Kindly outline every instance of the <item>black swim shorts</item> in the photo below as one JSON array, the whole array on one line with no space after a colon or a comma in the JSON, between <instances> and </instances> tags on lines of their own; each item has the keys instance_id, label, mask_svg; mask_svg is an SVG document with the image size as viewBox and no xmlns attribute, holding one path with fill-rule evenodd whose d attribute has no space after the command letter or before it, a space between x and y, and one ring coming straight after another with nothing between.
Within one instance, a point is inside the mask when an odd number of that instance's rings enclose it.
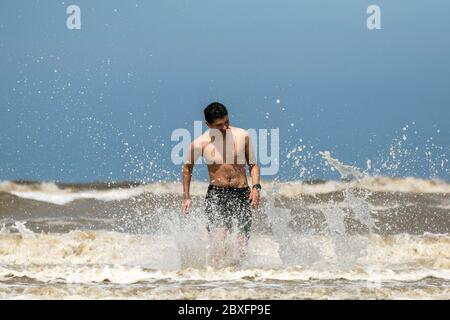
<instances>
[{"instance_id":1,"label":"black swim shorts","mask_svg":"<svg viewBox=\"0 0 450 320\"><path fill-rule=\"evenodd\" d=\"M233 219L236 223L237 229L241 235L243 235L249 238L251 229L252 217L249 198L250 194L250 188L248 187L241 188L223 187L209 185L205 201L206 205L205 210L208 221L207 229L209 232L213 228L227 228L231 233L233 226Z\"/></svg>"}]
</instances>

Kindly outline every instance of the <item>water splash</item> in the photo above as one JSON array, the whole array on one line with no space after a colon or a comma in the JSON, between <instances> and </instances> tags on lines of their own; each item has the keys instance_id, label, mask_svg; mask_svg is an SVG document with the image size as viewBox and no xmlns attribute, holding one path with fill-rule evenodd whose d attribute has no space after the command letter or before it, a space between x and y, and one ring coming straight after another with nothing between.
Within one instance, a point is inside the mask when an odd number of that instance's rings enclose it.
<instances>
[{"instance_id":1,"label":"water splash","mask_svg":"<svg viewBox=\"0 0 450 320\"><path fill-rule=\"evenodd\" d=\"M29 238L35 238L36 234L25 226L27 222L25 221L14 221L13 224L8 225L4 223L1 228L0 230L0 234L4 234L19 233L21 236Z\"/></svg>"},{"instance_id":2,"label":"water splash","mask_svg":"<svg viewBox=\"0 0 450 320\"><path fill-rule=\"evenodd\" d=\"M284 266L312 266L324 261L323 260L323 256L317 243L310 241L310 233L300 234L292 228L292 223L291 210L281 207L275 205L275 199L279 194L279 189L273 182L272 186L266 196L266 202L262 210L266 212L269 223L271 227L272 236L279 246L278 252Z\"/></svg>"},{"instance_id":3,"label":"water splash","mask_svg":"<svg viewBox=\"0 0 450 320\"><path fill-rule=\"evenodd\" d=\"M322 157L331 167L335 169L340 173L341 177L341 179L346 180L350 180L355 179L360 180L368 176L365 172L361 172L355 167L348 165L343 164L343 163L338 160L333 158L330 153L329 151L322 151L324 152L319 152L319 153Z\"/></svg>"},{"instance_id":4,"label":"water splash","mask_svg":"<svg viewBox=\"0 0 450 320\"><path fill-rule=\"evenodd\" d=\"M369 191L356 193L350 187L343 190L343 200L339 202L331 200L321 206L320 212L325 219L325 231L334 244L332 250L325 244L313 240L316 233L310 230L302 233L294 229L290 210L275 206L275 198L279 197L279 191L273 183L270 193L266 196L267 202L264 209L267 214L275 240L279 243L279 253L284 265L298 265L307 267L318 266L343 269L353 267L359 258L363 258L366 253L367 242L350 237L344 221L351 215L365 227L369 233L373 231L375 223L372 217L369 203L367 199L370 195ZM360 181L370 176L365 172L361 172L358 168L344 164L331 156L329 151L319 152L328 165L339 172L343 180L353 180ZM295 163L295 157L292 153L288 155ZM302 207L302 203L298 203L298 207ZM342 208L343 204L347 207Z\"/></svg>"}]
</instances>

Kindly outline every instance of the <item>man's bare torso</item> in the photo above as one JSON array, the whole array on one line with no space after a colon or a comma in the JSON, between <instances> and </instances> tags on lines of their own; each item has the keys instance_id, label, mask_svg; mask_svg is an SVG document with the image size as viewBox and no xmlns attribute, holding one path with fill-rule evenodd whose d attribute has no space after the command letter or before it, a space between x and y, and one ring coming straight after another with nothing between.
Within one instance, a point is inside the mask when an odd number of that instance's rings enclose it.
<instances>
[{"instance_id":1,"label":"man's bare torso","mask_svg":"<svg viewBox=\"0 0 450 320\"><path fill-rule=\"evenodd\" d=\"M210 180L210 184L217 186L241 188L247 187L248 185L245 167L248 157L249 148L246 148L246 139L248 139L248 132L242 129L234 127L230 127L225 133L218 130L212 135L210 130L206 132L193 143L196 146L198 155L202 155L207 165ZM216 138L221 139L220 142Z\"/></svg>"}]
</instances>

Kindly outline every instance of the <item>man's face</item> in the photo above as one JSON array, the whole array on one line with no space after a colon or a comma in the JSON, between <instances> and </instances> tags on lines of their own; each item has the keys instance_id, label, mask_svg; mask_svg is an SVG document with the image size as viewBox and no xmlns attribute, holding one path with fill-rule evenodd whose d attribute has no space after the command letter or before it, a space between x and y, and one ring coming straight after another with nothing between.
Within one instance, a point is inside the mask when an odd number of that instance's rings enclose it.
<instances>
[{"instance_id":1,"label":"man's face","mask_svg":"<svg viewBox=\"0 0 450 320\"><path fill-rule=\"evenodd\" d=\"M211 124L207 122L208 127L212 129L217 129L221 131L224 134L229 127L229 120L228 115L227 115L222 118L214 120L215 121Z\"/></svg>"}]
</instances>

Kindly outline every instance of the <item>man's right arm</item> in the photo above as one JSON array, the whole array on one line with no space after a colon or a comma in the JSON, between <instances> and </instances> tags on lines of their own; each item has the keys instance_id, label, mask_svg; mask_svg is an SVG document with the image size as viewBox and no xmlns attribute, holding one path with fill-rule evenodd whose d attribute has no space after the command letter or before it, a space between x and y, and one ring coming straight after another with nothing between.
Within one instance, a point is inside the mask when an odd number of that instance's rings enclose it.
<instances>
[{"instance_id":1,"label":"man's right arm","mask_svg":"<svg viewBox=\"0 0 450 320\"><path fill-rule=\"evenodd\" d=\"M201 154L201 144L197 141L193 141L195 142L191 143L189 151L182 169L183 198L182 213L187 214L190 207L191 207L190 190L190 184L195 163Z\"/></svg>"},{"instance_id":2,"label":"man's right arm","mask_svg":"<svg viewBox=\"0 0 450 320\"><path fill-rule=\"evenodd\" d=\"M194 164L184 164L182 170L183 182L182 180L183 186L183 198L182 213L187 214L190 207L191 207L190 190L190 184L193 170Z\"/></svg>"}]
</instances>

